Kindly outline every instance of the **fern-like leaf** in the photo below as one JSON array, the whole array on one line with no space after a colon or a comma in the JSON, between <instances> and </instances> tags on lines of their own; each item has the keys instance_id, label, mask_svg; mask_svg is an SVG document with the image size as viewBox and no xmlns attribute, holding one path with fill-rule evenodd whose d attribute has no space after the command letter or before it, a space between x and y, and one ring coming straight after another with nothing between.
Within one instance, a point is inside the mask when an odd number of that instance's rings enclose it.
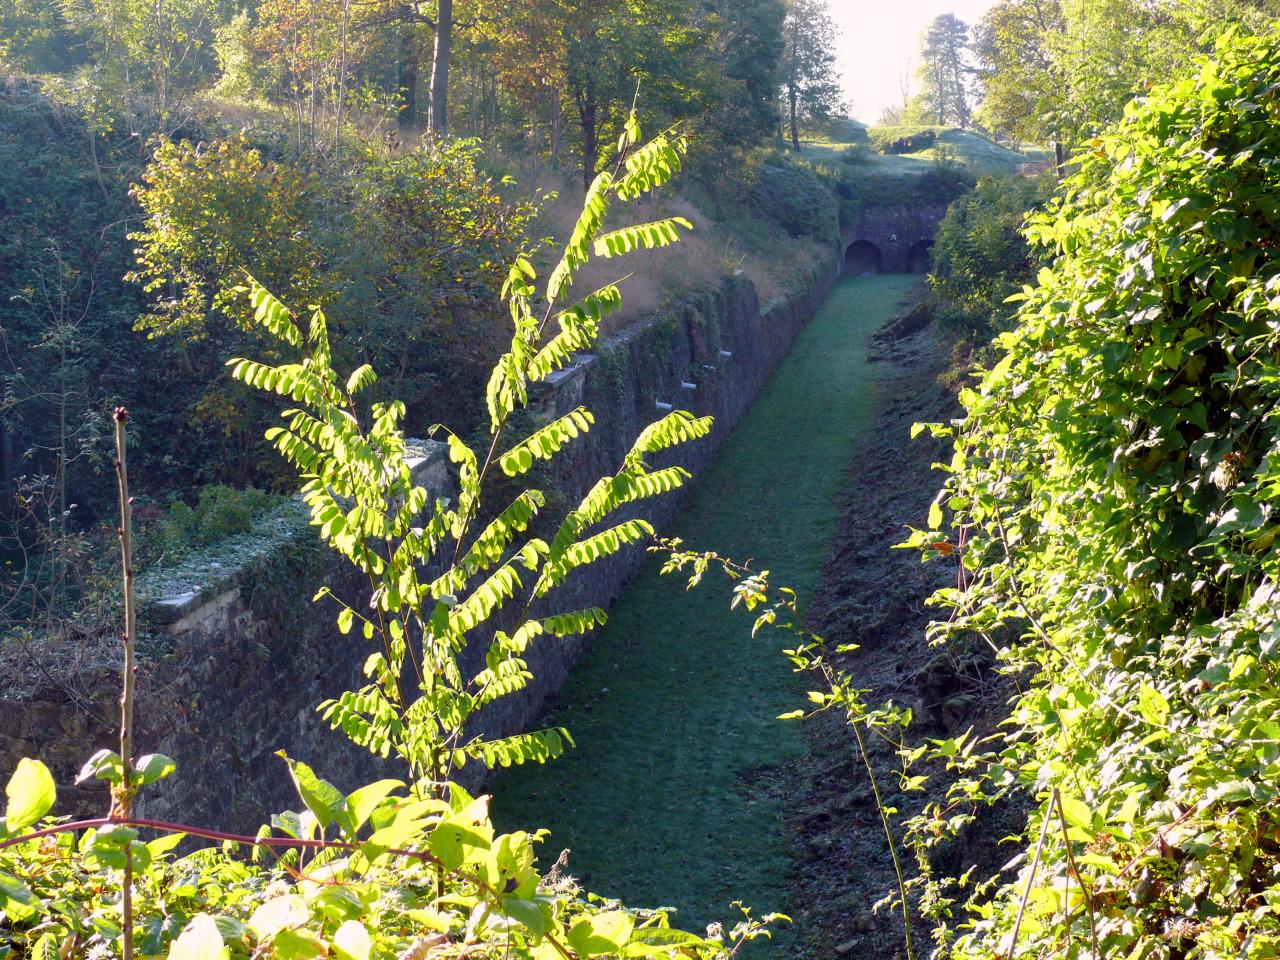
<instances>
[{"instance_id":1,"label":"fern-like leaf","mask_svg":"<svg viewBox=\"0 0 1280 960\"><path fill-rule=\"evenodd\" d=\"M249 298L254 310L254 320L277 339L299 349L303 343L301 333L293 322L288 309L265 288L251 277L249 283Z\"/></svg>"},{"instance_id":2,"label":"fern-like leaf","mask_svg":"<svg viewBox=\"0 0 1280 960\"><path fill-rule=\"evenodd\" d=\"M692 229L692 224L684 217L674 217L657 221L621 228L602 235L595 240L594 249L595 255L609 258L626 254L638 249L656 249L676 243L681 239L678 228Z\"/></svg>"},{"instance_id":3,"label":"fern-like leaf","mask_svg":"<svg viewBox=\"0 0 1280 960\"><path fill-rule=\"evenodd\" d=\"M513 477L526 473L537 459L550 460L571 440L586 432L595 420L585 407L579 407L536 431L499 458L499 466L507 476Z\"/></svg>"}]
</instances>

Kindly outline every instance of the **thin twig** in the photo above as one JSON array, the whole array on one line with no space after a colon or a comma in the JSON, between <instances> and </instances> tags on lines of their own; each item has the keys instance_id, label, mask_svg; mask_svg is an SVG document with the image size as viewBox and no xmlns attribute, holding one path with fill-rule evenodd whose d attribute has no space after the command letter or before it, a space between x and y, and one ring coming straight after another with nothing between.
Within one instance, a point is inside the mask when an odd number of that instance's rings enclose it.
<instances>
[{"instance_id":1,"label":"thin twig","mask_svg":"<svg viewBox=\"0 0 1280 960\"><path fill-rule=\"evenodd\" d=\"M1096 925L1094 901L1092 894L1081 875L1075 862L1071 843L1068 833L1068 826L1059 794L1055 788L1054 796L1061 825L1065 852L1068 866L1069 874L1074 876L1081 889L1082 895L1087 908L1093 954L1095 960L1101 960Z\"/></svg>"},{"instance_id":2,"label":"thin twig","mask_svg":"<svg viewBox=\"0 0 1280 960\"><path fill-rule=\"evenodd\" d=\"M119 746L123 769L121 782L112 799L112 815L128 818L132 813L133 781L132 730L133 725L136 621L134 598L134 574L132 556L131 500L129 496L126 457L126 437L127 409L121 405L114 410L116 455L115 466L118 482L121 523L118 532L121 551L124 603L123 669ZM134 952L133 935L132 872L131 849L126 845L121 894L122 938L122 960L133 960Z\"/></svg>"},{"instance_id":3,"label":"thin twig","mask_svg":"<svg viewBox=\"0 0 1280 960\"><path fill-rule=\"evenodd\" d=\"M1057 800L1056 790L1050 800L1049 809L1045 812L1044 820L1026 884L1005 955L1012 960L1015 954L1017 940L1023 918L1028 905L1032 887L1038 870L1047 834Z\"/></svg>"},{"instance_id":4,"label":"thin twig","mask_svg":"<svg viewBox=\"0 0 1280 960\"><path fill-rule=\"evenodd\" d=\"M871 761L867 752L859 722L847 708L846 713L858 745L861 757L868 773L877 809L879 813L896 876L904 926L905 947L908 960L915 960L913 934L904 871L896 847L896 842Z\"/></svg>"}]
</instances>

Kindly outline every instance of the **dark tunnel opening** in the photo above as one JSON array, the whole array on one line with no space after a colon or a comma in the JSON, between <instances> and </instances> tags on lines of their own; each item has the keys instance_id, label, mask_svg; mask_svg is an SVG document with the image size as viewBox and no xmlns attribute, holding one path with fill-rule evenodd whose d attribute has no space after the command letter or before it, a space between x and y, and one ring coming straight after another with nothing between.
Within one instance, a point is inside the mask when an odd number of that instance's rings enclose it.
<instances>
[{"instance_id":1,"label":"dark tunnel opening","mask_svg":"<svg viewBox=\"0 0 1280 960\"><path fill-rule=\"evenodd\" d=\"M928 273L932 268L933 257L932 252L933 240L921 240L911 246L907 254L907 270L911 273Z\"/></svg>"},{"instance_id":2,"label":"dark tunnel opening","mask_svg":"<svg viewBox=\"0 0 1280 960\"><path fill-rule=\"evenodd\" d=\"M844 269L845 273L862 274L879 273L883 268L883 256L879 248L874 243L864 240L858 240L850 244L846 249L844 257Z\"/></svg>"}]
</instances>

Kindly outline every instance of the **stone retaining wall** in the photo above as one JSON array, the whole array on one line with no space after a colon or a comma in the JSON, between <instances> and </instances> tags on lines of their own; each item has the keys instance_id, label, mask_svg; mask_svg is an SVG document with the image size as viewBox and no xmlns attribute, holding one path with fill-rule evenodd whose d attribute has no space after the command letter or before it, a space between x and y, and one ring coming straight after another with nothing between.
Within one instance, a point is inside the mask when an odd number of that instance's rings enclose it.
<instances>
[{"instance_id":1,"label":"stone retaining wall","mask_svg":"<svg viewBox=\"0 0 1280 960\"><path fill-rule=\"evenodd\" d=\"M343 637L334 628L335 607L311 601L322 584L351 599L369 591L344 561L328 556L300 513L231 565L210 564L201 579L154 591L144 610L151 638L141 652L140 705L135 738L139 753L159 750L179 760L179 774L143 795L141 814L251 831L273 811L298 805L276 752L283 749L346 789L394 771L330 731L314 710L317 703L362 683L361 667L369 651L356 633ZM834 257L821 265L797 294L762 306L750 281L734 276L657 317L601 342L595 354L582 355L541 389L530 407L536 419L551 419L585 402L597 419L591 433L572 444L550 478L559 516L600 476L615 471L639 430L665 413L662 404L717 418L712 436L673 452L673 458L697 475L749 405L839 276L840 260ZM38 683L19 696L0 697L0 773L23 755L40 756L66 785L95 747L113 745L118 677L101 669L74 682ZM566 677L584 641L544 638L528 654L535 680L523 694L502 701L481 719L487 733L507 733L530 727ZM558 610L609 605L646 557L642 549L633 549L578 571L555 597ZM441 444L424 443L414 472L432 494L449 494L452 473ZM100 811L105 803L100 786L61 790L61 813ZM647 503L643 513L661 532L681 507L681 497L669 495Z\"/></svg>"},{"instance_id":2,"label":"stone retaining wall","mask_svg":"<svg viewBox=\"0 0 1280 960\"><path fill-rule=\"evenodd\" d=\"M948 208L947 203L924 203L866 207L858 211L855 221L844 230L844 242L846 249L856 243L868 243L876 247L881 262L876 269L883 272L925 272L925 260L914 260L912 252L920 246L931 246L937 228Z\"/></svg>"}]
</instances>

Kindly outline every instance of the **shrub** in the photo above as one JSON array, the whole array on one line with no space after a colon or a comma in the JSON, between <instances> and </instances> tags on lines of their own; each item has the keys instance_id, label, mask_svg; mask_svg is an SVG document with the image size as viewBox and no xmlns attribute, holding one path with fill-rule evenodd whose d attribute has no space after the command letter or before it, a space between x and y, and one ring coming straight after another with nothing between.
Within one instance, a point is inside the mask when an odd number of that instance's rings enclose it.
<instances>
[{"instance_id":1,"label":"shrub","mask_svg":"<svg viewBox=\"0 0 1280 960\"><path fill-rule=\"evenodd\" d=\"M134 193L143 211L143 226L130 236L137 244L137 268L129 275L153 295L151 308L137 322L195 381L187 414L219 448L201 479L276 485L252 425L277 407L224 380L222 364L235 353L267 346L239 292L248 270L291 302L322 305L341 338L335 338L341 361L399 368L393 390L417 420L430 423L449 414L457 395L477 392L503 344L502 267L522 246L536 205L528 200L507 200L500 186L481 171L475 143L433 140L399 153L379 144L365 144L339 167L276 155L241 134L204 144L162 142Z\"/></svg>"},{"instance_id":2,"label":"shrub","mask_svg":"<svg viewBox=\"0 0 1280 960\"><path fill-rule=\"evenodd\" d=\"M869 130L870 141L878 151L884 154L896 155L921 152L935 146L942 128L930 127L880 127Z\"/></svg>"},{"instance_id":3,"label":"shrub","mask_svg":"<svg viewBox=\"0 0 1280 960\"><path fill-rule=\"evenodd\" d=\"M937 230L933 251L934 267L929 281L944 321L967 337L986 342L1000 330L1008 329L1015 308L1004 301L1032 280L1041 258L1032 252L1021 231L1029 215L1045 199L1050 186L1043 181L1014 176L1000 179L988 178L981 180L975 189L952 203Z\"/></svg>"},{"instance_id":4,"label":"shrub","mask_svg":"<svg viewBox=\"0 0 1280 960\"><path fill-rule=\"evenodd\" d=\"M845 148L841 153L839 159L841 163L851 167L864 165L869 162L871 153L868 147L864 144L855 144Z\"/></svg>"},{"instance_id":5,"label":"shrub","mask_svg":"<svg viewBox=\"0 0 1280 960\"><path fill-rule=\"evenodd\" d=\"M156 559L161 556L170 561L182 558L195 548L205 547L235 535L251 532L254 522L283 500L281 496L267 493L252 487L241 489L219 484L202 487L195 508L180 500L171 504L161 520L151 531L158 548Z\"/></svg>"},{"instance_id":6,"label":"shrub","mask_svg":"<svg viewBox=\"0 0 1280 960\"><path fill-rule=\"evenodd\" d=\"M851 118L833 116L825 118L811 118L802 124L801 131L805 138L823 140L838 144L842 143L858 145L868 145L870 141L867 126Z\"/></svg>"},{"instance_id":7,"label":"shrub","mask_svg":"<svg viewBox=\"0 0 1280 960\"><path fill-rule=\"evenodd\" d=\"M273 816L256 836L233 836L196 825L166 824L133 816L136 794L177 769L172 758L132 753L136 628L132 600L132 510L125 469L127 411L118 407L114 416L121 513L119 533L125 588L120 748L93 753L80 776L110 784L109 816L76 823L44 821L56 801L55 781L41 762L23 758L9 779L0 831L0 948L20 956L164 956L171 960L329 957L358 960L451 956L569 960L611 956L728 960L771 919L746 917L731 931L699 935L672 929L663 911L635 911L584 893L571 881L538 871L534 852L541 833L496 833L486 803L450 780L468 762L490 767L552 759L572 741L559 729L490 738L471 723L484 707L522 690L531 677L524 653L533 642L587 632L605 621L603 611L566 609L561 584L575 571L653 533L629 506L680 487L689 475L678 466L652 466L646 460L710 432L711 421L677 410L643 429L615 474L602 478L562 520L551 540L529 535L530 523L547 502L539 490L527 488L495 516L482 503L492 471L520 478L538 461L551 460L594 422L582 407L517 439L507 436L513 415L527 407L530 388L595 344L601 318L619 305L616 285L566 305L559 301L586 260L675 243L689 222L676 218L605 231L608 207L646 195L679 169L685 141L667 136L641 146L634 115L620 143L627 156L616 176L601 173L591 187L572 238L543 286L525 255L512 263L504 290L513 323L509 350L496 365L486 394L490 435L484 455L447 432L460 490L456 501L436 500L413 482L403 430L404 403L368 400L377 375L367 363L342 376L334 367L327 318L314 306L304 324L260 285L248 285L254 318L285 362L235 361L232 376L254 388L290 397L297 405L268 436L301 477L312 523L325 543L368 577L370 595L346 599L321 591L338 608L337 629L367 643L366 684L320 706L330 725L376 755L396 758L407 780L384 779L345 794L301 762L284 757L302 807ZM254 496L219 490L200 502L210 523L240 524ZM224 843L176 858L173 850L185 834ZM477 642L487 654L479 673L464 673L460 655ZM499 630L491 616L505 605L511 615ZM146 844L139 837L143 828L160 834Z\"/></svg>"}]
</instances>

